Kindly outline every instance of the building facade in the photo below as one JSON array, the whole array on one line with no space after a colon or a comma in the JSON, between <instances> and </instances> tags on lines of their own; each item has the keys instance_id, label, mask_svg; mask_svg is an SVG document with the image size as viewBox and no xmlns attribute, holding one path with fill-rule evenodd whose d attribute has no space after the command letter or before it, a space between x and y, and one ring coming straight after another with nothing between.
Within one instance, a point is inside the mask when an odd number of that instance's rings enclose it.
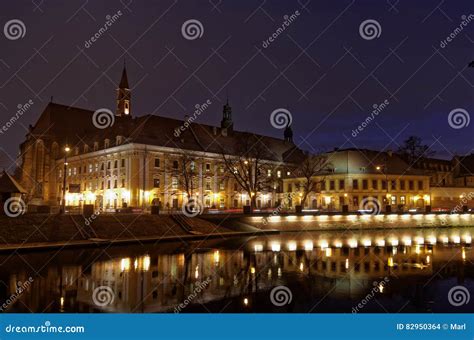
<instances>
[{"instance_id":1,"label":"building facade","mask_svg":"<svg viewBox=\"0 0 474 340\"><path fill-rule=\"evenodd\" d=\"M223 107L221 126L199 124L193 121L204 111L213 109L210 100L198 107L191 117L187 115L184 121L154 115L136 116L132 110L131 96L126 69L124 68L117 92L116 114L104 110L92 111L53 103L49 103L34 126L30 126L30 130L20 148L18 176L27 193L26 197L31 210L44 205L58 208L65 196L65 205L73 209L91 203L97 208L113 210L128 208L147 209L154 204L164 209L179 209L192 198L205 208L225 209L240 208L254 199L256 208L270 208L277 205L282 188L283 174L293 167L302 153L291 140L291 128L285 129L285 140L233 130L232 110L228 102ZM265 178L266 186L261 185L250 193L230 170L228 161L242 141L255 140L252 149L268 150L259 156L259 168L251 171Z\"/></svg>"}]
</instances>

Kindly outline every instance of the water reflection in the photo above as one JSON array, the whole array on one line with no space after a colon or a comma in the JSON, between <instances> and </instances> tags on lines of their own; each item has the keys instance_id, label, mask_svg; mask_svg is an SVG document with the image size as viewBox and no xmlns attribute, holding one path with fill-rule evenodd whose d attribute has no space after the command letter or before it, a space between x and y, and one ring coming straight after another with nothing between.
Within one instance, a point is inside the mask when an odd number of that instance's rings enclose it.
<instances>
[{"instance_id":1,"label":"water reflection","mask_svg":"<svg viewBox=\"0 0 474 340\"><path fill-rule=\"evenodd\" d=\"M0 288L0 301L4 301L15 292L18 283L33 278L33 283L19 298L8 306L7 310L13 312L171 312L179 305L187 302L183 312L244 312L248 311L265 312L347 312L383 278L388 278L389 282L380 289L374 303L366 307L366 312L401 311L411 312L428 311L442 312L453 309L447 302L446 292L455 284L472 285L473 270L472 229L467 228L451 229L435 229L367 232L336 232L288 233L259 238L219 241L197 242L186 244L176 243L103 249L66 250L59 252L43 252L0 257L2 267L0 278L5 284ZM293 302L286 307L278 308L271 304L268 297L269 289L279 285L289 286L293 293ZM97 287L109 286L115 295L112 302L103 306L94 303L93 295ZM471 304L454 311L465 311L473 308ZM202 281L210 281L203 287ZM203 288L196 293L197 286Z\"/></svg>"}]
</instances>

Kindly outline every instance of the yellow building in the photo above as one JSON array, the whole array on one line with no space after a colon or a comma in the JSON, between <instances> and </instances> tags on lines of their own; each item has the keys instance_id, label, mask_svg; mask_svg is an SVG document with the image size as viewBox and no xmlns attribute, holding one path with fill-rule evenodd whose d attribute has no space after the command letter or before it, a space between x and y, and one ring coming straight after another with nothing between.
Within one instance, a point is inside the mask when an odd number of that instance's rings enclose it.
<instances>
[{"instance_id":1,"label":"yellow building","mask_svg":"<svg viewBox=\"0 0 474 340\"><path fill-rule=\"evenodd\" d=\"M331 211L341 211L345 205L352 211L370 209L373 202L378 204L380 211L386 210L386 206L390 206L392 211L405 211L411 209L422 209L431 204L430 187L430 175L419 169L412 168L398 155L391 152L382 152L360 149L339 150L326 154L329 167L328 171L319 176L315 176L315 180L318 184L317 188L309 194L303 208ZM304 178L290 178L284 179L284 191L292 196L291 205L300 205L302 194L299 183L305 182Z\"/></svg>"}]
</instances>

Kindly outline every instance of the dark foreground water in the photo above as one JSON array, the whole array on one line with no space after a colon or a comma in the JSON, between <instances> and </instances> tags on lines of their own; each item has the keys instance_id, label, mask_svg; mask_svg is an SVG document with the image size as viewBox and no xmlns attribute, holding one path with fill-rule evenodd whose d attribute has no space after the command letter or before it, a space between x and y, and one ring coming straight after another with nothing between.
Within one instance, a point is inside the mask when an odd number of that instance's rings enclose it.
<instances>
[{"instance_id":1,"label":"dark foreground water","mask_svg":"<svg viewBox=\"0 0 474 340\"><path fill-rule=\"evenodd\" d=\"M9 254L0 254L0 310L10 312L234 312L381 312L474 312L474 298L469 298L474 286L474 269L471 236L474 232L474 228L434 229L389 231L287 233L265 237L210 240L206 241L165 243L104 248L91 248Z\"/></svg>"}]
</instances>

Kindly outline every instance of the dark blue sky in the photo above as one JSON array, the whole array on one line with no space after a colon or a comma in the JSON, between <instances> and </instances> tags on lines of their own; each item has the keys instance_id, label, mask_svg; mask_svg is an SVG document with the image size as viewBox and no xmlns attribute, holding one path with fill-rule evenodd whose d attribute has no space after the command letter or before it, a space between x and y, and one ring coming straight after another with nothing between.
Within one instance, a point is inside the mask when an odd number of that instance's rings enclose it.
<instances>
[{"instance_id":1,"label":"dark blue sky","mask_svg":"<svg viewBox=\"0 0 474 340\"><path fill-rule=\"evenodd\" d=\"M3 3L0 18L1 29L9 20L20 19L26 27L25 37L12 41L0 34L0 116L2 125L13 116L18 105L33 100L33 107L0 136L1 146L10 157L3 156L3 164L16 155L29 123L33 125L53 94L55 102L92 109L115 108L115 90L125 57L132 91L132 114L137 115L152 113L178 118L190 113L195 105L211 100L213 105L199 117L198 122L218 124L228 91L232 105L235 128L281 137L284 131L272 127L269 120L272 110L287 107L293 116L294 142L307 150L324 150L340 147L395 148L409 135L418 135L442 157L449 158L455 153L465 154L472 152L474 123L456 130L448 124L448 114L454 109L461 108L474 115L474 68L465 68L474 57L474 19L443 49L439 44L462 24L462 17L474 14L473 1L396 1L250 1L171 1L84 1L26 0ZM190 19L200 20L204 29L201 39L186 40L181 33L181 24ZM359 31L361 23L369 19L377 21L381 28L380 37L370 40L363 39ZM106 23L106 16L121 10L122 16L91 46L85 49L85 43ZM389 100L389 105L354 138L352 131L369 116L373 106ZM265 49L261 44L283 24L285 16L296 12L301 14Z\"/></svg>"}]
</instances>

